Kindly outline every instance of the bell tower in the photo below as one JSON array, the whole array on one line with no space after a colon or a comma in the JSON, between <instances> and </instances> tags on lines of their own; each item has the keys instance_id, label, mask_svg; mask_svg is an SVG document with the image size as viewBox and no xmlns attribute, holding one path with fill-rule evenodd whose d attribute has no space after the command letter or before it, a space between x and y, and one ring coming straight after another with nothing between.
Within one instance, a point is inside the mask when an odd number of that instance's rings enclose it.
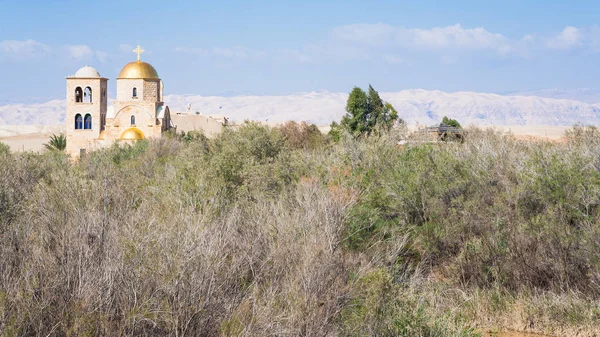
<instances>
[{"instance_id":1,"label":"bell tower","mask_svg":"<svg viewBox=\"0 0 600 337\"><path fill-rule=\"evenodd\" d=\"M72 155L78 156L85 151L94 147L94 140L98 139L106 124L107 102L107 79L100 76L97 70L89 66L85 66L80 69L73 75L66 78L66 96L67 100L66 117L66 129L67 145L66 152Z\"/></svg>"}]
</instances>

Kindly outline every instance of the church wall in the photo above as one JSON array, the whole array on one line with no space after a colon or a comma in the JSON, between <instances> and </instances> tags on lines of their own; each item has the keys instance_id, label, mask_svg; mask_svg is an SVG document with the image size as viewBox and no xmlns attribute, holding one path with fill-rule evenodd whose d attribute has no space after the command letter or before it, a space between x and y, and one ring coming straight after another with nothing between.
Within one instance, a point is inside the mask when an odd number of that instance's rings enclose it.
<instances>
[{"instance_id":1,"label":"church wall","mask_svg":"<svg viewBox=\"0 0 600 337\"><path fill-rule=\"evenodd\" d=\"M140 101L144 100L144 79L117 79L117 95L116 100L121 101ZM133 98L133 88L137 88L137 98Z\"/></svg>"},{"instance_id":2,"label":"church wall","mask_svg":"<svg viewBox=\"0 0 600 337\"><path fill-rule=\"evenodd\" d=\"M117 101L135 101L158 102L160 97L160 80L136 79L117 79ZM133 97L133 88L137 88L137 97Z\"/></svg>"},{"instance_id":3,"label":"church wall","mask_svg":"<svg viewBox=\"0 0 600 337\"><path fill-rule=\"evenodd\" d=\"M139 101L141 102L120 102L114 101L114 107L116 112L114 118L109 119L105 135L105 138L109 138L116 139L120 138L123 132L132 127L140 129L146 138L159 137L162 135L160 123L156 120L156 104L154 103ZM135 124L131 125L131 116L135 116Z\"/></svg>"},{"instance_id":4,"label":"church wall","mask_svg":"<svg viewBox=\"0 0 600 337\"><path fill-rule=\"evenodd\" d=\"M157 80L144 80L143 92L143 98L145 101L158 102L159 100L159 81Z\"/></svg>"}]
</instances>

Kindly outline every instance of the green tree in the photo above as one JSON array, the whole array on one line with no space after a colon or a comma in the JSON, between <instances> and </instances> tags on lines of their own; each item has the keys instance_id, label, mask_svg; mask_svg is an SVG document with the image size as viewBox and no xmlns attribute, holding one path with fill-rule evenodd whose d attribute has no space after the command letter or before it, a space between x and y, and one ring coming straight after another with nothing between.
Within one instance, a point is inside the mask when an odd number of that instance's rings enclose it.
<instances>
[{"instance_id":1,"label":"green tree","mask_svg":"<svg viewBox=\"0 0 600 337\"><path fill-rule=\"evenodd\" d=\"M461 126L459 122L457 120L448 118L447 116L444 116L442 120L442 123L453 127L461 128Z\"/></svg>"},{"instance_id":2,"label":"green tree","mask_svg":"<svg viewBox=\"0 0 600 337\"><path fill-rule=\"evenodd\" d=\"M346 107L347 114L341 119L341 127L348 129L351 133L356 134L368 133L370 130L368 125L369 109L369 100L366 93L361 89L357 87L354 87L349 96Z\"/></svg>"},{"instance_id":3,"label":"green tree","mask_svg":"<svg viewBox=\"0 0 600 337\"><path fill-rule=\"evenodd\" d=\"M66 136L62 133L58 135L58 136L54 134L50 137L50 139L48 143L44 144L45 148L52 151L64 151L66 148L67 141Z\"/></svg>"},{"instance_id":4,"label":"green tree","mask_svg":"<svg viewBox=\"0 0 600 337\"><path fill-rule=\"evenodd\" d=\"M7 155L10 154L10 147L7 145L1 142L0 143L0 155L7 154Z\"/></svg>"},{"instance_id":5,"label":"green tree","mask_svg":"<svg viewBox=\"0 0 600 337\"><path fill-rule=\"evenodd\" d=\"M354 87L349 96L346 107L347 114L342 119L340 126L346 129L355 135L368 135L377 130L390 130L398 118L397 112L391 104L383 101L376 90L369 84L368 94L360 88ZM335 130L334 133L339 133L339 130ZM335 129L332 123L332 131Z\"/></svg>"},{"instance_id":6,"label":"green tree","mask_svg":"<svg viewBox=\"0 0 600 337\"><path fill-rule=\"evenodd\" d=\"M328 133L328 137L335 142L338 142L341 138L341 131L342 133L341 127L337 122L333 121L330 125L330 130Z\"/></svg>"}]
</instances>

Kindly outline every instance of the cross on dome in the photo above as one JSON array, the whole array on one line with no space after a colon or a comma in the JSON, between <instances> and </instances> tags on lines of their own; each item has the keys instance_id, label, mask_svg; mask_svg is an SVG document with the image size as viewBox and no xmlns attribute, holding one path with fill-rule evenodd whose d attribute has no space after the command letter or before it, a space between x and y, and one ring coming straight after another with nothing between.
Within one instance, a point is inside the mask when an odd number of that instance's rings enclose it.
<instances>
[{"instance_id":1,"label":"cross on dome","mask_svg":"<svg viewBox=\"0 0 600 337\"><path fill-rule=\"evenodd\" d=\"M137 61L140 61L140 57L141 53L145 52L145 50L141 49L140 45L138 45L136 49L133 50L134 53L137 53Z\"/></svg>"}]
</instances>

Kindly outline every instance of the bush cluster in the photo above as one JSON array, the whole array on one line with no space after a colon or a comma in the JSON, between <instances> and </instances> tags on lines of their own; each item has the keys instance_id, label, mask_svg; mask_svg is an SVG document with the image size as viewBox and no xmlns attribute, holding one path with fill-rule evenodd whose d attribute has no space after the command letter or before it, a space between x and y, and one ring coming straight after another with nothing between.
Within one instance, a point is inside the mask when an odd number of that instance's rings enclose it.
<instances>
[{"instance_id":1,"label":"bush cluster","mask_svg":"<svg viewBox=\"0 0 600 337\"><path fill-rule=\"evenodd\" d=\"M488 307L500 312L519 294L547 293L556 296L577 296L578 310L565 324L599 322L597 301L600 297L600 143L592 136L595 130L578 127L569 132L567 143L526 143L495 132L470 129L466 142L398 147L394 131L360 139L343 133L338 143L329 142L309 125L289 123L275 129L249 122L234 130L228 129L213 140L196 133L112 146L73 162L61 153L0 153L0 335L135 335L312 336L339 335L476 336L467 304L450 310L435 301L436 286L462 293L490 292Z\"/></svg>"}]
</instances>

